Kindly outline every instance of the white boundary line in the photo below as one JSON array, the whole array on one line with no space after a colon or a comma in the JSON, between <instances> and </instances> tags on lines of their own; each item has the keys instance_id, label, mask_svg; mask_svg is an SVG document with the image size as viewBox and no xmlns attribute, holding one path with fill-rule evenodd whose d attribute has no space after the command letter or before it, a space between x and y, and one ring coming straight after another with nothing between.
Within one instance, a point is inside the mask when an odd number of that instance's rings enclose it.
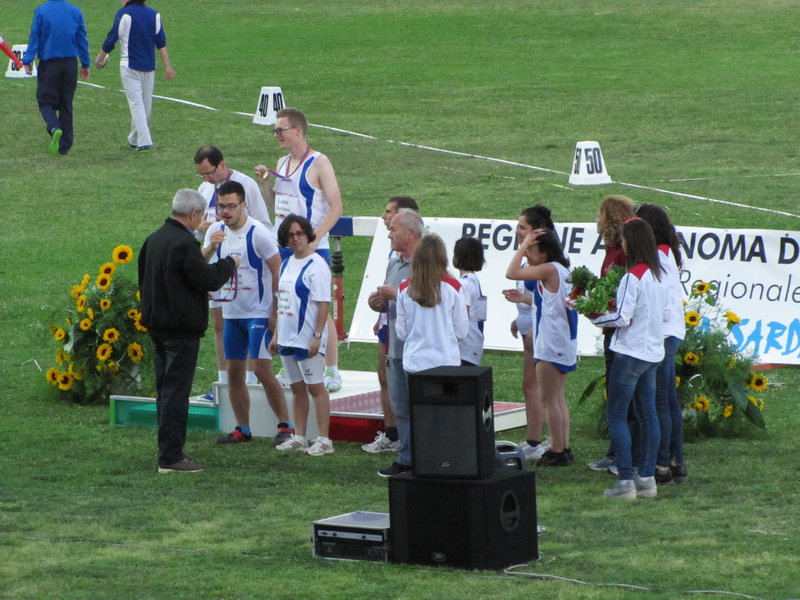
<instances>
[{"instance_id":1,"label":"white boundary line","mask_svg":"<svg viewBox=\"0 0 800 600\"><path fill-rule=\"evenodd\" d=\"M457 156L476 159L561 175L570 175L566 172L511 161L479 155L448 150L416 144L391 140L384 140L388 143L396 143L403 146L412 147ZM681 197L721 204L791 217L800 218L800 215L738 203L666 190L657 188L622 182L613 181L614 184ZM377 137L334 127L308 123L313 127L346 134L358 137L380 141ZM212 111L219 111L219 109L179 99L155 95L152 97ZM779 177L796 176L800 174L777 174L779 175L755 176L746 177ZM78 82L82 84L101 89L110 89L103 86L85 82ZM698 178L696 179L668 180L672 182L705 180L709 178ZM252 118L254 114L232 111L235 114Z\"/></svg>"}]
</instances>

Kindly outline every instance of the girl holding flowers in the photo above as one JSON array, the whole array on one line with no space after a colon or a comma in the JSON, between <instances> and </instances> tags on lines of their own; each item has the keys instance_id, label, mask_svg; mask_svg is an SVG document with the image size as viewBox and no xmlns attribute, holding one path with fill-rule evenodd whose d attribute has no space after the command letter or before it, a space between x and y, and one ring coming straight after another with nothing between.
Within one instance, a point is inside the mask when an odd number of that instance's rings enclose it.
<instances>
[{"instance_id":1,"label":"girl holding flowers","mask_svg":"<svg viewBox=\"0 0 800 600\"><path fill-rule=\"evenodd\" d=\"M626 254L628 271L621 279L616 298L616 310L609 314L593 316L592 321L596 326L616 328L609 347L615 354L608 382L607 419L611 440L615 450L618 468L618 480L613 489L605 490L605 496L619 498L654 497L657 492L654 472L660 433L655 407L656 372L664 357L663 316L666 299L661 284L661 270L655 238L651 226L643 219L633 218L622 226L622 244ZM639 425L642 453L638 466L638 475L634 481L631 451L631 437L627 421L628 410L632 402Z\"/></svg>"}]
</instances>

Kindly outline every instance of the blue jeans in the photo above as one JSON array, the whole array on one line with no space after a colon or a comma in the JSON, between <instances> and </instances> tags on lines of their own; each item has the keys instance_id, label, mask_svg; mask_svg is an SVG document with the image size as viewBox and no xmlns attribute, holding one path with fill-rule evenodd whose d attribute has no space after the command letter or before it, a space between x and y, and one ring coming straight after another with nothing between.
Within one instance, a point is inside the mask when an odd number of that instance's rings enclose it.
<instances>
[{"instance_id":1,"label":"blue jeans","mask_svg":"<svg viewBox=\"0 0 800 600\"><path fill-rule=\"evenodd\" d=\"M401 359L388 358L387 367L387 381L390 404L396 418L400 446L397 461L400 465L411 466L410 429L410 407L407 376L403 369L403 363Z\"/></svg>"},{"instance_id":2,"label":"blue jeans","mask_svg":"<svg viewBox=\"0 0 800 600\"><path fill-rule=\"evenodd\" d=\"M682 341L674 336L670 336L665 339L665 357L657 371L656 396L656 410L660 426L661 436L657 456L657 465L664 467L669 466L671 458L679 465L683 464L683 416L678 401L678 397L675 382L676 378L675 355Z\"/></svg>"},{"instance_id":3,"label":"blue jeans","mask_svg":"<svg viewBox=\"0 0 800 600\"><path fill-rule=\"evenodd\" d=\"M653 477L660 436L660 431L655 407L656 373L659 363L651 363L616 352L608 384L607 418L611 440L616 454L619 480L633 480L632 463L632 449L631 436L627 421L628 411L632 401L637 420L639 424L641 456L638 466L639 477Z\"/></svg>"}]
</instances>

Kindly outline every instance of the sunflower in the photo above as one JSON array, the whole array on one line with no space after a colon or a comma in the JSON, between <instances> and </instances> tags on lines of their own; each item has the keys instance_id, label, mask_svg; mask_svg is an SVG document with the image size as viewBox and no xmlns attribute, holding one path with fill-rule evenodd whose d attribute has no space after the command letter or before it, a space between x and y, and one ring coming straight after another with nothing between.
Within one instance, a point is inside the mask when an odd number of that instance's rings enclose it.
<instances>
[{"instance_id":1,"label":"sunflower","mask_svg":"<svg viewBox=\"0 0 800 600\"><path fill-rule=\"evenodd\" d=\"M731 311L726 311L725 314L729 324L737 324L741 322L741 318L737 315Z\"/></svg>"},{"instance_id":2,"label":"sunflower","mask_svg":"<svg viewBox=\"0 0 800 600\"><path fill-rule=\"evenodd\" d=\"M134 321L134 324L137 330L144 332L146 332L147 328L141 324L141 315L140 313Z\"/></svg>"},{"instance_id":3,"label":"sunflower","mask_svg":"<svg viewBox=\"0 0 800 600\"><path fill-rule=\"evenodd\" d=\"M58 341L61 341L65 339L66 335L66 333L64 329L60 328L56 328L53 333L54 338Z\"/></svg>"},{"instance_id":4,"label":"sunflower","mask_svg":"<svg viewBox=\"0 0 800 600\"><path fill-rule=\"evenodd\" d=\"M701 357L691 352L689 352L684 355L684 362L689 365L695 365L699 363Z\"/></svg>"},{"instance_id":5,"label":"sunflower","mask_svg":"<svg viewBox=\"0 0 800 600\"><path fill-rule=\"evenodd\" d=\"M93 323L91 319L86 318L81 321L80 321L79 325L82 330L87 331L91 328Z\"/></svg>"},{"instance_id":6,"label":"sunflower","mask_svg":"<svg viewBox=\"0 0 800 600\"><path fill-rule=\"evenodd\" d=\"M103 275L112 276L115 272L117 267L112 263L106 263L101 266L99 270L99 274Z\"/></svg>"},{"instance_id":7,"label":"sunflower","mask_svg":"<svg viewBox=\"0 0 800 600\"><path fill-rule=\"evenodd\" d=\"M139 316L139 311L135 308L131 308L127 313L128 317L132 319L132 320L136 320Z\"/></svg>"},{"instance_id":8,"label":"sunflower","mask_svg":"<svg viewBox=\"0 0 800 600\"><path fill-rule=\"evenodd\" d=\"M73 378L76 380L81 380L83 379L81 371L79 370L76 371L74 368L74 363L69 364L69 373L72 374Z\"/></svg>"},{"instance_id":9,"label":"sunflower","mask_svg":"<svg viewBox=\"0 0 800 600\"><path fill-rule=\"evenodd\" d=\"M101 299L99 303L100 308L104 310L108 310L112 306L112 302L110 300L106 299Z\"/></svg>"},{"instance_id":10,"label":"sunflower","mask_svg":"<svg viewBox=\"0 0 800 600\"><path fill-rule=\"evenodd\" d=\"M112 279L110 275L100 274L97 278L95 283L99 289L105 291L110 287Z\"/></svg>"},{"instance_id":11,"label":"sunflower","mask_svg":"<svg viewBox=\"0 0 800 600\"><path fill-rule=\"evenodd\" d=\"M752 389L758 391L763 391L767 386L767 379L762 375L757 374L753 374L751 380L747 385Z\"/></svg>"},{"instance_id":12,"label":"sunflower","mask_svg":"<svg viewBox=\"0 0 800 600\"><path fill-rule=\"evenodd\" d=\"M141 296L140 291L137 290L136 295L136 297L137 301L141 301Z\"/></svg>"},{"instance_id":13,"label":"sunflower","mask_svg":"<svg viewBox=\"0 0 800 600\"><path fill-rule=\"evenodd\" d=\"M108 361L107 366L109 371L114 373L119 372L119 367L116 362L112 361Z\"/></svg>"},{"instance_id":14,"label":"sunflower","mask_svg":"<svg viewBox=\"0 0 800 600\"><path fill-rule=\"evenodd\" d=\"M59 373L56 368L50 368L46 373L46 377L47 381L53 385L58 385L58 379Z\"/></svg>"},{"instance_id":15,"label":"sunflower","mask_svg":"<svg viewBox=\"0 0 800 600\"><path fill-rule=\"evenodd\" d=\"M678 376L676 376L675 381L675 387L677 388L679 387L681 382L681 378Z\"/></svg>"},{"instance_id":16,"label":"sunflower","mask_svg":"<svg viewBox=\"0 0 800 600\"><path fill-rule=\"evenodd\" d=\"M94 309L88 308L87 311L87 315L89 319L94 320L95 318L95 314L93 310Z\"/></svg>"},{"instance_id":17,"label":"sunflower","mask_svg":"<svg viewBox=\"0 0 800 600\"><path fill-rule=\"evenodd\" d=\"M73 323L71 318L67 317L65 320L67 325L69 326L73 325L71 324Z\"/></svg>"},{"instance_id":18,"label":"sunflower","mask_svg":"<svg viewBox=\"0 0 800 600\"><path fill-rule=\"evenodd\" d=\"M104 341L111 343L117 342L120 338L120 335L118 329L110 328L105 330L103 337Z\"/></svg>"},{"instance_id":19,"label":"sunflower","mask_svg":"<svg viewBox=\"0 0 800 600\"><path fill-rule=\"evenodd\" d=\"M59 349L55 357L56 362L60 365L64 365L63 364L66 357L63 352L63 349Z\"/></svg>"},{"instance_id":20,"label":"sunflower","mask_svg":"<svg viewBox=\"0 0 800 600\"><path fill-rule=\"evenodd\" d=\"M83 286L75 285L71 287L71 296L75 299L77 300L84 290Z\"/></svg>"},{"instance_id":21,"label":"sunflower","mask_svg":"<svg viewBox=\"0 0 800 600\"><path fill-rule=\"evenodd\" d=\"M110 344L105 343L98 346L96 353L96 355L99 360L104 362L109 359L113 351L113 350Z\"/></svg>"},{"instance_id":22,"label":"sunflower","mask_svg":"<svg viewBox=\"0 0 800 600\"><path fill-rule=\"evenodd\" d=\"M58 374L58 379L57 383L60 390L66 391L72 388L73 382L73 376L68 372L62 372Z\"/></svg>"},{"instance_id":23,"label":"sunflower","mask_svg":"<svg viewBox=\"0 0 800 600\"><path fill-rule=\"evenodd\" d=\"M724 418L728 418L732 413L734 408L733 405L728 405L724 409L722 414Z\"/></svg>"},{"instance_id":24,"label":"sunflower","mask_svg":"<svg viewBox=\"0 0 800 600\"><path fill-rule=\"evenodd\" d=\"M76 302L76 310L81 313L85 311L86 307L87 300L85 295L80 295L82 296L79 296Z\"/></svg>"},{"instance_id":25,"label":"sunflower","mask_svg":"<svg viewBox=\"0 0 800 600\"><path fill-rule=\"evenodd\" d=\"M89 274L84 274L82 280L81 286L84 290L88 285L90 280L90 278Z\"/></svg>"},{"instance_id":26,"label":"sunflower","mask_svg":"<svg viewBox=\"0 0 800 600\"><path fill-rule=\"evenodd\" d=\"M691 407L696 409L702 412L707 412L710 407L710 403L708 399L704 396L696 397L695 403Z\"/></svg>"},{"instance_id":27,"label":"sunflower","mask_svg":"<svg viewBox=\"0 0 800 600\"><path fill-rule=\"evenodd\" d=\"M126 245L120 245L115 248L112 253L112 259L114 263L119 264L124 264L128 262L133 258L134 254L133 249Z\"/></svg>"},{"instance_id":28,"label":"sunflower","mask_svg":"<svg viewBox=\"0 0 800 600\"><path fill-rule=\"evenodd\" d=\"M701 283L697 283L694 287L694 291L699 294L704 294L708 292L710 288L709 284L705 282L699 282Z\"/></svg>"},{"instance_id":29,"label":"sunflower","mask_svg":"<svg viewBox=\"0 0 800 600\"><path fill-rule=\"evenodd\" d=\"M701 318L700 314L694 311L691 311L685 314L685 321L687 325L691 326L695 326L699 323Z\"/></svg>"},{"instance_id":30,"label":"sunflower","mask_svg":"<svg viewBox=\"0 0 800 600\"><path fill-rule=\"evenodd\" d=\"M137 343L132 343L128 345L127 352L132 361L136 362L140 361L143 357L143 352L141 346Z\"/></svg>"},{"instance_id":31,"label":"sunflower","mask_svg":"<svg viewBox=\"0 0 800 600\"><path fill-rule=\"evenodd\" d=\"M748 396L748 400L758 408L759 410L763 410L765 404L763 400L763 399L752 397L754 396Z\"/></svg>"}]
</instances>

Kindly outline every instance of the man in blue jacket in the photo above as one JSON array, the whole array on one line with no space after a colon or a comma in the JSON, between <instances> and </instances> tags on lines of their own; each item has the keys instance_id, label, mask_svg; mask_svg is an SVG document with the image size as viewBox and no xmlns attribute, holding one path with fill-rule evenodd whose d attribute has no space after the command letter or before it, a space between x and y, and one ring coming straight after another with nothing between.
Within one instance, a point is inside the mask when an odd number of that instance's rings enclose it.
<instances>
[{"instance_id":1,"label":"man in blue jacket","mask_svg":"<svg viewBox=\"0 0 800 600\"><path fill-rule=\"evenodd\" d=\"M65 0L49 0L35 9L27 50L22 61L28 75L32 75L32 63L38 53L39 59L37 89L36 95L39 109L46 124L50 140L49 151L54 154L67 155L73 144L73 99L77 86L78 70L76 58L80 59L81 67L80 76L83 81L89 77L90 58L86 25L80 9Z\"/></svg>"},{"instance_id":2,"label":"man in blue jacket","mask_svg":"<svg viewBox=\"0 0 800 600\"><path fill-rule=\"evenodd\" d=\"M240 265L240 256L232 255L212 264L206 262L194 234L205 214L206 200L194 190L182 189L176 193L172 203L172 217L167 219L162 227L148 237L141 249L138 260L138 277L142 311L142 324L147 328L154 345L157 397L156 401L158 420L158 472L201 472L205 467L183 452L188 420L189 399L198 355L200 338L204 336L208 325L208 293L222 287Z\"/></svg>"},{"instance_id":3,"label":"man in blue jacket","mask_svg":"<svg viewBox=\"0 0 800 600\"><path fill-rule=\"evenodd\" d=\"M131 133L128 137L128 144L138 152L149 152L153 142L149 131L156 64L154 50L158 50L165 68L167 80L173 80L175 73L171 66L166 46L166 37L161 21L161 15L153 9L145 6L145 0L123 0L123 7L117 12L114 23L95 61L95 66L100 70L106 65L108 55L120 41L120 68L122 84L128 101L132 119Z\"/></svg>"}]
</instances>

